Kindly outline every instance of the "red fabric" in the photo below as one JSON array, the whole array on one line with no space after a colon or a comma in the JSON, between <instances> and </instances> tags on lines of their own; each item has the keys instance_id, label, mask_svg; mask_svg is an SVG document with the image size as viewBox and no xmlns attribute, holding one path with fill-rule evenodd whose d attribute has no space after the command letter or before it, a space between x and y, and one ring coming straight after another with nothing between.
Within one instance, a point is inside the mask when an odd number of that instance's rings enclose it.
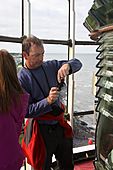
<instances>
[{"instance_id":1,"label":"red fabric","mask_svg":"<svg viewBox=\"0 0 113 170\"><path fill-rule=\"evenodd\" d=\"M44 143L41 135L39 129L38 124L36 120L34 120L33 125L33 130L31 138L28 145L26 143L23 137L22 144L22 148L24 153L27 158L27 160L28 164L29 164L36 170L42 170L42 165L43 165L46 153L46 151ZM25 135L26 133L26 129L29 122L29 120L27 120L26 123L24 130Z\"/></svg>"},{"instance_id":2,"label":"red fabric","mask_svg":"<svg viewBox=\"0 0 113 170\"><path fill-rule=\"evenodd\" d=\"M84 161L80 163L76 163L74 167L74 170L94 170L93 161Z\"/></svg>"},{"instance_id":3,"label":"red fabric","mask_svg":"<svg viewBox=\"0 0 113 170\"><path fill-rule=\"evenodd\" d=\"M22 146L24 153L27 158L28 163L36 170L42 170L42 169L44 162L46 154L46 150L44 142L42 137L40 133L38 122L36 121L35 120L57 120L59 121L60 125L64 127L65 129L64 128L65 136L68 137L72 137L72 135L73 135L71 126L64 120L64 113L63 113L58 116L53 116L49 114L47 114L43 116L41 116L35 119L34 121L35 121L34 124L34 128L33 126L34 131L33 131L31 139L28 145L26 145L26 143L24 139L24 137L22 141ZM25 135L26 133L26 128L28 124L29 120L26 123L25 129L24 130Z\"/></svg>"},{"instance_id":4,"label":"red fabric","mask_svg":"<svg viewBox=\"0 0 113 170\"><path fill-rule=\"evenodd\" d=\"M68 124L66 120L64 120L64 113L63 113L58 116L54 116L50 114L48 114L41 116L36 119L41 120L55 120L59 121L60 125L65 128L64 130L66 138L67 137L72 137L73 135L72 127Z\"/></svg>"}]
</instances>

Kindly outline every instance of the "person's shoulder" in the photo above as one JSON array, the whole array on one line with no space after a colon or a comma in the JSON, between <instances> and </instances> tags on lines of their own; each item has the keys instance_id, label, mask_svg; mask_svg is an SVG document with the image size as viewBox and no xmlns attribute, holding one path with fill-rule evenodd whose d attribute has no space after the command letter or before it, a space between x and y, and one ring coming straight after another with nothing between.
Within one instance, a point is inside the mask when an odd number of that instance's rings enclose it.
<instances>
[{"instance_id":1,"label":"person's shoulder","mask_svg":"<svg viewBox=\"0 0 113 170\"><path fill-rule=\"evenodd\" d=\"M26 73L26 70L23 66L18 72L18 74Z\"/></svg>"},{"instance_id":2,"label":"person's shoulder","mask_svg":"<svg viewBox=\"0 0 113 170\"><path fill-rule=\"evenodd\" d=\"M50 60L46 60L43 64L49 64L58 62L58 60L54 59Z\"/></svg>"},{"instance_id":3,"label":"person's shoulder","mask_svg":"<svg viewBox=\"0 0 113 170\"><path fill-rule=\"evenodd\" d=\"M27 74L29 74L27 69L23 67L19 70L18 75L19 79L21 77L25 77L29 75Z\"/></svg>"},{"instance_id":4,"label":"person's shoulder","mask_svg":"<svg viewBox=\"0 0 113 170\"><path fill-rule=\"evenodd\" d=\"M21 95L21 101L25 103L28 102L30 95L31 94L27 93L24 89L23 92Z\"/></svg>"},{"instance_id":5,"label":"person's shoulder","mask_svg":"<svg viewBox=\"0 0 113 170\"><path fill-rule=\"evenodd\" d=\"M43 63L43 65L48 66L54 65L54 66L60 61L53 59L55 60L48 60Z\"/></svg>"},{"instance_id":6,"label":"person's shoulder","mask_svg":"<svg viewBox=\"0 0 113 170\"><path fill-rule=\"evenodd\" d=\"M23 92L22 95L21 93L22 97L29 98L29 96L30 96L28 92L26 92L23 88Z\"/></svg>"}]
</instances>

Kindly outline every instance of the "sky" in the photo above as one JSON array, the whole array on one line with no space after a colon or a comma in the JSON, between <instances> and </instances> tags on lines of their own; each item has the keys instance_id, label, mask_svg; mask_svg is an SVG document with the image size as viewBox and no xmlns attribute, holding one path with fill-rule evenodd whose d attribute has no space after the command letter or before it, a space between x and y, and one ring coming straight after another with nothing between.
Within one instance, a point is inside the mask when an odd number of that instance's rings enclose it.
<instances>
[{"instance_id":1,"label":"sky","mask_svg":"<svg viewBox=\"0 0 113 170\"><path fill-rule=\"evenodd\" d=\"M31 34L32 34L42 39L56 39L67 40L68 38L68 0L40 0L42 1L36 0L31 0ZM17 0L0 0L1 1L0 8L0 35L12 36L17 37L21 37L22 32L21 29L21 1ZM88 37L89 32L88 31L83 25L83 23L88 14L88 11L91 7L93 3L93 0L75 0L75 39L78 40L90 40L89 35ZM21 44L7 43L0 42L0 48L5 48L11 52L20 52L21 50ZM64 52L67 48L66 46L64 47L53 45L48 45L45 47L48 53L51 52L56 52L56 49L60 54L60 52ZM25 24L26 26L27 24L27 10L25 10ZM81 47L78 47L78 52L81 51ZM26 27L25 25L25 33L26 34L27 34ZM25 0L25 4L27 4L27 0ZM88 49L85 48L86 52Z\"/></svg>"}]
</instances>

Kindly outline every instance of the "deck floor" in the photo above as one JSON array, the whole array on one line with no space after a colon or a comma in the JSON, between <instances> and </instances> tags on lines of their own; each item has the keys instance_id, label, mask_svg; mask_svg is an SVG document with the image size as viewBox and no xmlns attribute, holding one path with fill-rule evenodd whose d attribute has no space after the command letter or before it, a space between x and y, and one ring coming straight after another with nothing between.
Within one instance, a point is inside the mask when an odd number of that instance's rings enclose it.
<instances>
[{"instance_id":1,"label":"deck floor","mask_svg":"<svg viewBox=\"0 0 113 170\"><path fill-rule=\"evenodd\" d=\"M94 170L95 169L93 165L93 161L83 161L85 162L77 163L75 164L74 169L75 170ZM27 164L26 170L31 170L31 166ZM22 166L21 170L25 170L24 166L23 168Z\"/></svg>"},{"instance_id":2,"label":"deck floor","mask_svg":"<svg viewBox=\"0 0 113 170\"><path fill-rule=\"evenodd\" d=\"M74 167L74 170L94 170L95 169L93 163L93 161L83 161L85 162L76 163Z\"/></svg>"}]
</instances>

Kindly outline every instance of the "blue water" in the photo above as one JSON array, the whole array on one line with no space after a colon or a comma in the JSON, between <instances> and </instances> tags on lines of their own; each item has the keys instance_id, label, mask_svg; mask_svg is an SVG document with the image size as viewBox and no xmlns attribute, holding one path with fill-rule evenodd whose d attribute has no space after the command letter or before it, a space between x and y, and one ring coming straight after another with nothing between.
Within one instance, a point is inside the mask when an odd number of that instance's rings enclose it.
<instances>
[{"instance_id":1,"label":"blue water","mask_svg":"<svg viewBox=\"0 0 113 170\"><path fill-rule=\"evenodd\" d=\"M77 54L76 55L75 57L79 59L82 63L83 65L81 70L75 74L74 75L75 81L75 85L74 106L74 110L77 111L82 111L93 110L94 108L94 96L92 92L93 90L92 80L93 78L93 74L95 74L96 70L96 62L97 64L96 55L97 55L96 53L92 54L86 54L88 53L80 54L81 53ZM45 60L58 59L58 60L67 59L67 55L65 54L52 53L48 53L46 54L45 55ZM21 57L21 55L19 54L17 54L16 57L17 58L17 56ZM21 60L19 59L17 59L17 63L18 62ZM13 54L14 56L16 55L14 54Z\"/></svg>"}]
</instances>

